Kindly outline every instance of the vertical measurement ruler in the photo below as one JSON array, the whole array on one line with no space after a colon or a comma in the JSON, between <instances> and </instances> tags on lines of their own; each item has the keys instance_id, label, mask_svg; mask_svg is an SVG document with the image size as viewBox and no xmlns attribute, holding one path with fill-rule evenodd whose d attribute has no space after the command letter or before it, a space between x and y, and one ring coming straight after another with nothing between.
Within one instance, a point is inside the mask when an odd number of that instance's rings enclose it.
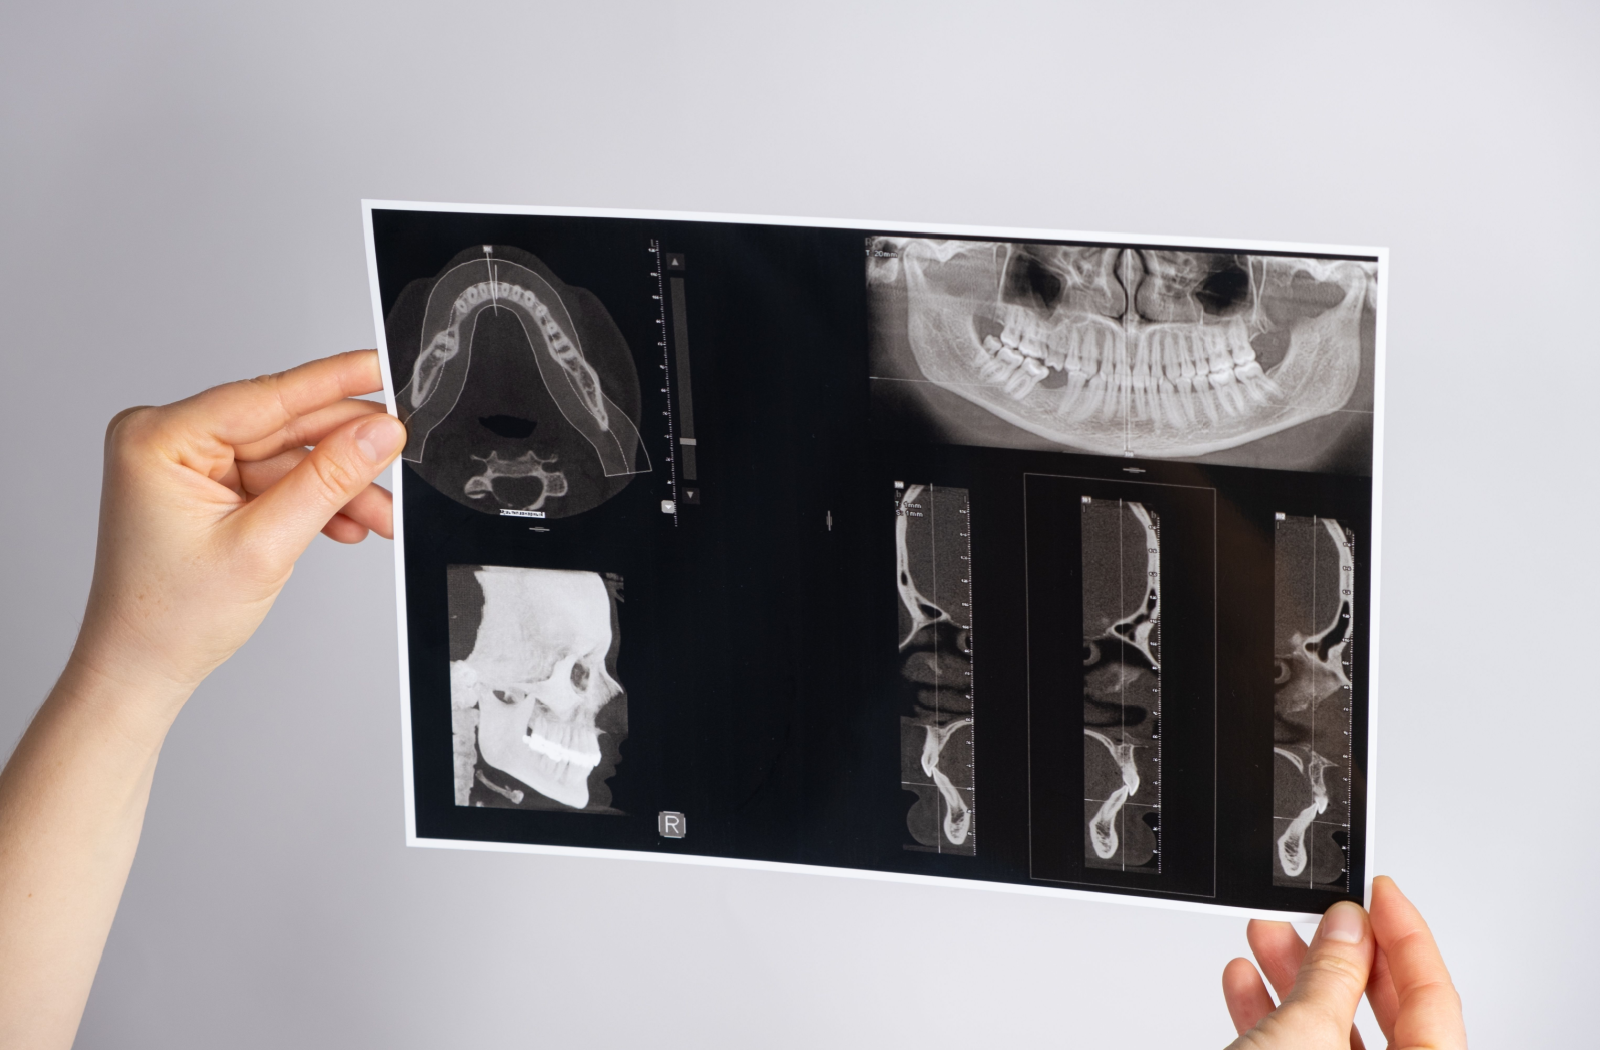
<instances>
[{"instance_id":1,"label":"vertical measurement ruler","mask_svg":"<svg viewBox=\"0 0 1600 1050\"><path fill-rule=\"evenodd\" d=\"M966 699L968 703L968 716L971 720L968 730L971 743L966 770L966 782L970 786L972 796L970 805L973 815L973 829L969 836L976 851L976 727L975 678L976 658L973 626L975 621L972 555L970 495L962 489L963 500L958 512L961 529L959 536L965 551L959 556L962 564L958 568L960 582L964 588L965 600L961 604L965 611L968 662Z\"/></svg>"},{"instance_id":2,"label":"vertical measurement ruler","mask_svg":"<svg viewBox=\"0 0 1600 1050\"><path fill-rule=\"evenodd\" d=\"M1155 568L1148 570L1149 580L1146 587L1154 588L1157 594L1156 617L1148 644L1156 659L1153 690L1155 715L1154 726L1154 777L1156 792L1154 807L1156 818L1154 854L1157 874L1162 874L1164 861L1162 849L1164 825L1163 798L1163 694L1161 670L1165 666L1161 646L1161 631L1164 618L1164 594L1161 588L1162 549L1160 516L1151 511L1151 528L1154 534Z\"/></svg>"},{"instance_id":3,"label":"vertical measurement ruler","mask_svg":"<svg viewBox=\"0 0 1600 1050\"><path fill-rule=\"evenodd\" d=\"M667 512L668 505L675 527L679 524L678 511L679 499L676 456L677 446L675 430L669 364L670 355L668 345L664 277L664 262L659 241L651 238L649 252L653 255L654 263L653 272L649 275L655 280L656 291L652 298L657 302L657 344L661 354L661 391L664 395L665 407L662 413L666 424L666 432L669 497L664 503L663 511Z\"/></svg>"},{"instance_id":4,"label":"vertical measurement ruler","mask_svg":"<svg viewBox=\"0 0 1600 1050\"><path fill-rule=\"evenodd\" d=\"M1351 864L1353 841L1353 767L1354 755L1353 712L1354 708L1355 586L1354 574L1355 540L1353 531L1338 525L1346 552L1340 560L1340 581L1341 596L1351 610L1348 630L1341 660L1346 684L1344 688L1345 715L1344 812L1344 889L1350 890L1353 883Z\"/></svg>"}]
</instances>

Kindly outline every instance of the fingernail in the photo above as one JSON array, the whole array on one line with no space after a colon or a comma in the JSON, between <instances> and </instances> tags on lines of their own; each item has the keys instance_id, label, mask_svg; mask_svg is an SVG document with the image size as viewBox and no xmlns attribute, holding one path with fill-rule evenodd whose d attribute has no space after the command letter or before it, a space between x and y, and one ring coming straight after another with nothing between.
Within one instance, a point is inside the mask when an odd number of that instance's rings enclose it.
<instances>
[{"instance_id":1,"label":"fingernail","mask_svg":"<svg viewBox=\"0 0 1600 1050\"><path fill-rule=\"evenodd\" d=\"M1336 903L1326 913L1321 925L1321 932L1324 939L1338 942L1354 944L1359 943L1363 940L1365 929L1363 912L1359 905L1345 901Z\"/></svg>"},{"instance_id":2,"label":"fingernail","mask_svg":"<svg viewBox=\"0 0 1600 1050\"><path fill-rule=\"evenodd\" d=\"M369 462L378 463L384 461L394 454L404 437L403 427L394 417L385 414L376 416L358 427L355 437L357 446L362 454Z\"/></svg>"}]
</instances>

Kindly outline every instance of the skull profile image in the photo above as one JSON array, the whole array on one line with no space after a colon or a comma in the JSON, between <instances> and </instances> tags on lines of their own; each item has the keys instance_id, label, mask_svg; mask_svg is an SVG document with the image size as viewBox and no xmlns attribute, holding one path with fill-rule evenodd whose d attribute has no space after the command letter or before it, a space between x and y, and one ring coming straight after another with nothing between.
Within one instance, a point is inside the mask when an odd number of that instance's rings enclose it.
<instances>
[{"instance_id":1,"label":"skull profile image","mask_svg":"<svg viewBox=\"0 0 1600 1050\"><path fill-rule=\"evenodd\" d=\"M615 773L620 742L626 734L626 699L614 673L618 647L615 604L621 597L621 580L591 572L460 565L448 568L451 659L450 671L455 753L455 800L458 805L613 812L607 780Z\"/></svg>"},{"instance_id":2,"label":"skull profile image","mask_svg":"<svg viewBox=\"0 0 1600 1050\"><path fill-rule=\"evenodd\" d=\"M435 278L407 285L388 314L386 329L399 416L409 427L403 458L430 486L457 502L487 514L557 518L584 512L611 498L650 465L635 423L640 414L640 385L629 347L599 300L588 291L567 285L535 256L515 248L487 244L459 253Z\"/></svg>"},{"instance_id":3,"label":"skull profile image","mask_svg":"<svg viewBox=\"0 0 1600 1050\"><path fill-rule=\"evenodd\" d=\"M1161 458L1211 457L1212 461L1292 469L1356 470L1371 442L1372 357L1375 338L1376 264L1367 261L1121 247L877 237L869 239L867 273L874 403L883 417L910 421L923 435L954 443L1071 450L1104 455Z\"/></svg>"}]
</instances>

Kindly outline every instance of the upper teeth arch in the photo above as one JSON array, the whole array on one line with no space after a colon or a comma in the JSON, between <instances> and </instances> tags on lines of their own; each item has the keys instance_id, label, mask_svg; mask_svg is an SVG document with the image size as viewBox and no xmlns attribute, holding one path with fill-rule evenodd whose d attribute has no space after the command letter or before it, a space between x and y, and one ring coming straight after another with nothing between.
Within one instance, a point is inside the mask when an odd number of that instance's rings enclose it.
<instances>
[{"instance_id":1,"label":"upper teeth arch","mask_svg":"<svg viewBox=\"0 0 1600 1050\"><path fill-rule=\"evenodd\" d=\"M458 264L436 280L427 303L421 337L421 349L408 383L396 396L410 434L403 458L420 463L429 434L454 408L466 383L477 318L486 310L507 309L522 324L543 382L563 416L596 451L606 477L649 472L648 456L632 420L603 392L597 372L583 355L576 328L561 299L549 282L529 268L495 256L488 246L483 257Z\"/></svg>"},{"instance_id":2,"label":"upper teeth arch","mask_svg":"<svg viewBox=\"0 0 1600 1050\"><path fill-rule=\"evenodd\" d=\"M989 242L936 241L907 238L896 242L906 286L909 344L925 377L1020 428L1064 445L1107 455L1194 456L1231 448L1338 410L1349 400L1361 375L1361 315L1375 289L1376 264L1342 260ZM1262 302L1290 302L1297 293L1296 278L1336 285L1338 302L1290 322L1287 351L1271 368L1260 363L1252 340L1275 327ZM1219 293L1207 285L1225 270L1226 290L1239 298L1242 308L1215 309ZM1049 279L1014 277L1020 265Z\"/></svg>"}]
</instances>

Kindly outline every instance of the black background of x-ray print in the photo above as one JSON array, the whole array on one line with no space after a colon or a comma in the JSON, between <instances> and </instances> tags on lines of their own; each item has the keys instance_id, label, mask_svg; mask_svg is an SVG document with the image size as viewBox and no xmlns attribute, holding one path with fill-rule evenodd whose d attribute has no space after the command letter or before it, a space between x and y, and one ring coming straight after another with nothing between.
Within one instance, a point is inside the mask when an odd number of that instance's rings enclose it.
<instances>
[{"instance_id":1,"label":"black background of x-ray print","mask_svg":"<svg viewBox=\"0 0 1600 1050\"><path fill-rule=\"evenodd\" d=\"M875 443L869 438L862 231L551 217L375 214L381 291L386 298L473 243L510 243L534 252L567 282L598 294L624 333L639 365L644 401L640 428L656 469L595 510L533 530L529 522L476 515L409 477L405 497L417 830L424 837L656 850L1028 883L1030 879L1025 655L1005 659L1005 640L1024 637L1020 479L1025 472L1119 475L1126 461L1051 453ZM630 732L612 789L623 818L458 808L452 805L444 567L454 561L618 572L626 579L618 676L628 693ZM902 850L907 800L899 785L891 481L964 485L973 494L977 708L977 803L986 829L978 857L944 857ZM1265 570L1218 581L1223 602L1242 602L1260 629L1219 640L1217 903L1315 910L1317 894L1271 888L1271 517L1273 510L1330 515L1365 525L1366 480L1143 462L1151 481L1181 469L1183 482L1263 497L1248 513L1219 509L1219 567L1238 549L1254 548ZM667 491L664 430L656 285L646 247L651 237L685 255L703 503L681 506L678 528L658 508ZM1357 769L1364 751L1365 615L1358 622ZM692 829L684 841L656 837L656 810L683 809ZM1353 863L1362 871L1359 827Z\"/></svg>"},{"instance_id":2,"label":"black background of x-ray print","mask_svg":"<svg viewBox=\"0 0 1600 1050\"><path fill-rule=\"evenodd\" d=\"M851 780L855 742L839 713L858 700L859 686L836 676L838 593L825 514L852 517L830 493L829 468L858 458L866 403L861 234L776 227L379 211L373 215L382 302L387 306L410 279L432 276L458 251L478 243L515 245L535 253L567 283L596 293L624 333L638 363L644 400L640 429L655 467L603 506L566 520L495 519L452 504L407 470L404 498L417 832L425 837L638 849L865 867L872 848L858 832ZM444 567L455 562L614 571L626 580L618 677L628 694L630 731L611 788L622 818L458 808L451 803ZM659 510L667 489L661 360L651 237L666 251L686 253L702 504L680 505L679 526ZM692 830L685 840L661 840L654 824L658 809L683 810ZM826 814L841 807L853 820L830 820Z\"/></svg>"},{"instance_id":3,"label":"black background of x-ray print","mask_svg":"<svg viewBox=\"0 0 1600 1050\"><path fill-rule=\"evenodd\" d=\"M1219 488L1219 603L1226 627L1219 635L1220 666L1230 670L1219 681L1219 708L1226 716L1219 723L1219 855L1228 861L1219 868L1219 894L1249 894L1258 907L1319 912L1338 899L1361 900L1368 845L1366 813L1371 621L1371 487L1366 478L1250 470L1216 470L1227 482ZM1349 852L1350 886L1348 892L1271 885L1275 840L1272 816L1274 667L1260 667L1255 654L1274 652L1274 557L1275 513L1336 517L1355 531L1355 607L1350 774L1351 839Z\"/></svg>"},{"instance_id":4,"label":"black background of x-ray print","mask_svg":"<svg viewBox=\"0 0 1600 1050\"><path fill-rule=\"evenodd\" d=\"M1359 876L1348 894L1273 886L1273 513L1304 507L1338 508L1343 520L1370 529L1370 484L1364 478L935 444L874 443L862 487L877 529L838 537L840 588L856 597L845 632L870 642L850 649L859 681L870 683L849 716L870 752L853 788L853 812L837 811L833 819L861 821L860 835L878 843L867 868L1080 889L1290 911L1320 911L1339 898L1360 899ZM1082 864L1082 724L1080 496L1128 497L1138 491L1163 515L1163 873L1087 871ZM876 722L895 722L878 698L894 694L899 663L896 657L898 592L889 584L894 564L892 491L895 480L962 487L970 491L972 545L976 816L983 830L976 857L905 851L902 846L908 797L884 770L898 767L897 742L879 733ZM1041 581L1029 550L1024 480L1029 475L1069 475L1054 531L1058 573L1048 610L1065 622L1030 624L1028 591ZM1358 545L1355 719L1352 759L1352 871L1365 871L1366 649L1371 559ZM1032 720L1033 700L1053 672L1058 703L1043 702L1044 725ZM1200 490L1199 496L1150 495L1150 487L1126 484L1133 479ZM1029 645L1033 627L1067 640L1064 644ZM881 579L870 591L856 580Z\"/></svg>"},{"instance_id":5,"label":"black background of x-ray print","mask_svg":"<svg viewBox=\"0 0 1600 1050\"><path fill-rule=\"evenodd\" d=\"M1021 479L1026 551L1025 616L1030 813L1030 871L1035 878L1054 882L1126 887L1192 896L1210 897L1215 889L1216 755L1216 493L1200 475L1187 484L1133 482L1114 459L1097 463L1088 477L1030 472ZM1161 872L1088 868L1084 856L1084 708L1081 502L1084 498L1137 500L1158 515L1161 527Z\"/></svg>"},{"instance_id":6,"label":"black background of x-ray print","mask_svg":"<svg viewBox=\"0 0 1600 1050\"><path fill-rule=\"evenodd\" d=\"M1027 653L1033 875L1070 884L1095 883L1111 891L1207 898L1220 904L1315 912L1342 898L1360 900L1367 848L1365 831L1370 552L1358 546L1356 564L1358 614L1351 765L1352 816L1350 866L1356 874L1348 893L1272 886L1274 513L1303 513L1297 507L1337 508L1362 530L1370 531L1370 487L1365 478L1138 461L1138 481L1214 489L1214 534L1206 528L1192 490L1129 484L1128 461L1090 457L1035 456L1017 466L1037 473L1027 481L1029 642L1044 634L1044 644L1031 644ZM1050 637L1081 638L1078 530L1081 496L1141 498L1163 515L1163 874L1100 872L1082 865L1081 659L1076 645L1049 645ZM1215 736L1201 717L1206 686L1185 662L1201 660L1206 645L1215 646ZM1208 551L1214 535L1215 621L1201 608ZM1201 811L1213 775L1215 827ZM1044 602L1032 601L1040 588L1047 589ZM1215 763L1203 753L1210 743Z\"/></svg>"}]
</instances>

